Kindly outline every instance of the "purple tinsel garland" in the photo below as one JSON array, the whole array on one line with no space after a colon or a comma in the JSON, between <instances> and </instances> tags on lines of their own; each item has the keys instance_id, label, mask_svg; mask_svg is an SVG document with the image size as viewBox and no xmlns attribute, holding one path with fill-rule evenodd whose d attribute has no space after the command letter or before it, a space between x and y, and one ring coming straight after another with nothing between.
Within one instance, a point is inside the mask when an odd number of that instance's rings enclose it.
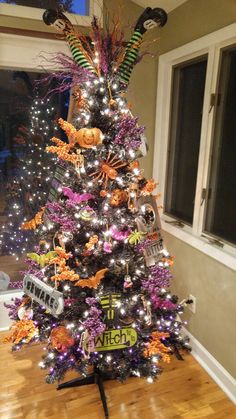
<instances>
[{"instance_id":1,"label":"purple tinsel garland","mask_svg":"<svg viewBox=\"0 0 236 419\"><path fill-rule=\"evenodd\" d=\"M102 310L101 310L93 305L90 309L89 312L87 320L83 321L83 325L87 331L88 330L89 335L88 342L91 347L94 345L94 339L105 331L106 327L106 326L101 320ZM87 304L96 304L98 303L97 299L93 298L87 298L86 301Z\"/></svg>"},{"instance_id":2,"label":"purple tinsel garland","mask_svg":"<svg viewBox=\"0 0 236 419\"><path fill-rule=\"evenodd\" d=\"M4 303L4 306L9 310L8 314L11 320L19 320L18 313L19 308L22 302L22 299L20 298L15 298L11 300L13 302L8 304L6 303Z\"/></svg>"},{"instance_id":3,"label":"purple tinsel garland","mask_svg":"<svg viewBox=\"0 0 236 419\"><path fill-rule=\"evenodd\" d=\"M140 146L141 142L141 138L140 138L143 133L146 127L142 126L137 125L138 119L139 118L135 118L129 115L127 115L120 119L120 120L116 125L116 129L117 133L115 136L114 140L115 144L119 144L124 146L127 149L136 149Z\"/></svg>"},{"instance_id":4,"label":"purple tinsel garland","mask_svg":"<svg viewBox=\"0 0 236 419\"><path fill-rule=\"evenodd\" d=\"M154 308L156 309L173 310L177 308L177 305L173 303L173 302L168 299L162 299L162 298L155 295L152 295L151 297L151 301Z\"/></svg>"},{"instance_id":5,"label":"purple tinsel garland","mask_svg":"<svg viewBox=\"0 0 236 419\"><path fill-rule=\"evenodd\" d=\"M72 233L76 231L77 229L77 224L74 220L70 219L68 215L65 212L64 208L59 204L55 202L53 203L48 203L47 202L46 207L51 212L47 214L48 219L51 221L56 223L60 225L64 231L68 231Z\"/></svg>"},{"instance_id":6,"label":"purple tinsel garland","mask_svg":"<svg viewBox=\"0 0 236 419\"><path fill-rule=\"evenodd\" d=\"M151 268L149 277L147 278L142 279L142 288L148 292L151 297L151 295L155 295L160 291L160 287L161 288L169 287L170 283L170 280L172 276L169 270L169 269L158 266L154 266L156 267Z\"/></svg>"},{"instance_id":7,"label":"purple tinsel garland","mask_svg":"<svg viewBox=\"0 0 236 419\"><path fill-rule=\"evenodd\" d=\"M23 287L23 282L22 280L20 281L10 282L8 288L9 289L22 289Z\"/></svg>"},{"instance_id":8,"label":"purple tinsel garland","mask_svg":"<svg viewBox=\"0 0 236 419\"><path fill-rule=\"evenodd\" d=\"M142 288L149 294L152 304L155 309L159 308L160 309L167 309L172 310L176 308L176 304L172 303L169 299L164 299L158 296L161 288L165 288L170 286L170 280L172 277L171 272L166 268L157 265L150 268L150 274L148 278L142 279Z\"/></svg>"},{"instance_id":9,"label":"purple tinsel garland","mask_svg":"<svg viewBox=\"0 0 236 419\"><path fill-rule=\"evenodd\" d=\"M55 64L58 69L59 70L48 73L41 80L37 80L36 84L40 85L42 84L47 86L54 85L57 80L56 87L50 89L46 89L46 98L51 96L57 93L60 93L69 90L74 87L82 84L89 80L92 80L96 78L96 74L94 74L86 68L83 68L76 63L73 58L70 57L63 53L59 53L57 54L52 54L48 60L45 56L40 56L46 63L50 62L55 69Z\"/></svg>"}]
</instances>

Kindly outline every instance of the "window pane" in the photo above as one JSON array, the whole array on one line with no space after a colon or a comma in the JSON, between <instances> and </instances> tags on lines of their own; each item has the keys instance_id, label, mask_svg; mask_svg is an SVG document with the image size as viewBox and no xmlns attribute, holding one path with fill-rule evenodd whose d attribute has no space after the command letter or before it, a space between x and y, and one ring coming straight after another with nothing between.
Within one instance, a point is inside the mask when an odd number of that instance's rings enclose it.
<instances>
[{"instance_id":1,"label":"window pane","mask_svg":"<svg viewBox=\"0 0 236 419\"><path fill-rule=\"evenodd\" d=\"M214 138L211 163L211 169L207 207L205 231L213 234L232 243L236 244L236 48L224 51L222 55L220 74L218 107L216 112Z\"/></svg>"},{"instance_id":2,"label":"window pane","mask_svg":"<svg viewBox=\"0 0 236 419\"><path fill-rule=\"evenodd\" d=\"M165 211L173 216L186 222L192 224L193 219L194 203L196 184L199 151L204 93L207 62L207 57L202 57L196 61L186 63L174 68L173 75L172 102L170 126L170 136L168 154L168 165L166 189Z\"/></svg>"},{"instance_id":3,"label":"window pane","mask_svg":"<svg viewBox=\"0 0 236 419\"><path fill-rule=\"evenodd\" d=\"M19 281L19 272L22 268L25 256L20 256L18 263L12 254L21 255L24 248L29 251L27 244L31 245L31 237L28 231L22 232L20 226L24 219L30 220L45 202L48 194L50 177L53 173L54 163L49 154L44 152L45 147L50 144L50 139L53 135L60 136L56 122L59 116L67 118L69 96L68 92L64 94L56 95L48 100L40 99L44 94L46 89L55 87L53 80L51 86L39 85L37 93L34 89L34 80L40 78L41 74L25 71L0 70L0 111L1 119L0 130L0 280L0 292L4 291L6 274L10 277L11 282Z\"/></svg>"},{"instance_id":4,"label":"window pane","mask_svg":"<svg viewBox=\"0 0 236 419\"><path fill-rule=\"evenodd\" d=\"M32 0L0 0L0 3L4 3L17 5L24 6L40 8L45 9L49 8L56 9L61 6L65 12L74 13L81 15L89 15L89 1L87 0Z\"/></svg>"}]
</instances>

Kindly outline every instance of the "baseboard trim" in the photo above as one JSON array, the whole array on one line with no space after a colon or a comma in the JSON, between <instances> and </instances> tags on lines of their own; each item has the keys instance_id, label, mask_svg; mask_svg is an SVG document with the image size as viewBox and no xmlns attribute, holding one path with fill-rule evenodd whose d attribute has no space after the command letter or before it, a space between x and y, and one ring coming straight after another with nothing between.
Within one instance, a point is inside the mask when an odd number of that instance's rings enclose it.
<instances>
[{"instance_id":1,"label":"baseboard trim","mask_svg":"<svg viewBox=\"0 0 236 419\"><path fill-rule=\"evenodd\" d=\"M236 405L236 381L222 365L209 353L206 349L194 336L190 334L188 330L184 329L183 331L189 336L190 340L190 344L192 348L192 352L191 352L193 356L197 361L206 371L211 377L226 394L231 400Z\"/></svg>"}]
</instances>

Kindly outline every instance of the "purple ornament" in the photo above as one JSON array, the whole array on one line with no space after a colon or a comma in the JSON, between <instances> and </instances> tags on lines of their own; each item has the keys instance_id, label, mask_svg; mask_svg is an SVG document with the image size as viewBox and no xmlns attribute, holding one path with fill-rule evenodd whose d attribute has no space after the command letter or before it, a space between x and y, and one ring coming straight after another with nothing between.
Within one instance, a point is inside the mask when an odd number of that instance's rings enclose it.
<instances>
[{"instance_id":1,"label":"purple ornament","mask_svg":"<svg viewBox=\"0 0 236 419\"><path fill-rule=\"evenodd\" d=\"M112 243L106 242L104 242L103 247L104 251L107 253L112 253Z\"/></svg>"}]
</instances>

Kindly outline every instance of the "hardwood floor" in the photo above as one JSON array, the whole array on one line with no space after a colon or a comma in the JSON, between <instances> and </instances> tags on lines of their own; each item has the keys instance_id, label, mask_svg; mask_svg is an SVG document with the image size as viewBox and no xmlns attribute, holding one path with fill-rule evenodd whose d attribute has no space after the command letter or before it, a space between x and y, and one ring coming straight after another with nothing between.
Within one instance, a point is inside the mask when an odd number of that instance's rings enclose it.
<instances>
[{"instance_id":1,"label":"hardwood floor","mask_svg":"<svg viewBox=\"0 0 236 419\"><path fill-rule=\"evenodd\" d=\"M105 387L111 419L176 419L183 418L188 419L199 418L220 419L224 418L231 419L236 418L236 408L223 392L207 374L191 355L186 355L184 363L173 358L172 364L167 366L161 378L154 384L149 384L144 380L133 378L122 384L117 381L106 382ZM42 352L42 347L38 346L28 347L20 352L14 353L10 352L10 344L0 344L0 419L104 419L98 388L94 385L57 391L55 385L49 385L44 382L45 371L41 371L38 366ZM72 373L67 379L75 378ZM1 333L0 338L4 337L4 333Z\"/></svg>"}]
</instances>

